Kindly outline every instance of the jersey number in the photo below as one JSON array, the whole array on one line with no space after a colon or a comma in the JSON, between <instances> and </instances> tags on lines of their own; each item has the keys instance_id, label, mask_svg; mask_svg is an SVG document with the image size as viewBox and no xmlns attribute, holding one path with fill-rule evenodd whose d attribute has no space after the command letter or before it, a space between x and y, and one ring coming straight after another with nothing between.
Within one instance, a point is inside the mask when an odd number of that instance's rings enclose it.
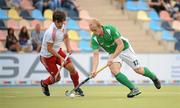
<instances>
[{"instance_id":1,"label":"jersey number","mask_svg":"<svg viewBox=\"0 0 180 108\"><path fill-rule=\"evenodd\" d=\"M133 62L135 66L139 65L139 64L138 60L137 60L133 61Z\"/></svg>"}]
</instances>

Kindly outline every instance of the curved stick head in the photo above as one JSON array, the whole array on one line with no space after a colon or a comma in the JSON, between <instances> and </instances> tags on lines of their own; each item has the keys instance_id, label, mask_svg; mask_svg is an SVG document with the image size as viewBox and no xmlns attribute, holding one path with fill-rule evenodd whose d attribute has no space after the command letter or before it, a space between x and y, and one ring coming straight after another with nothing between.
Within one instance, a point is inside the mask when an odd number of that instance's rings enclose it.
<instances>
[{"instance_id":1,"label":"curved stick head","mask_svg":"<svg viewBox=\"0 0 180 108\"><path fill-rule=\"evenodd\" d=\"M70 94L70 93L67 89L65 92L65 96L68 96L69 98Z\"/></svg>"},{"instance_id":2,"label":"curved stick head","mask_svg":"<svg viewBox=\"0 0 180 108\"><path fill-rule=\"evenodd\" d=\"M74 90L70 91L66 90L65 92L65 96L70 97L72 97L69 95L73 94Z\"/></svg>"}]
</instances>

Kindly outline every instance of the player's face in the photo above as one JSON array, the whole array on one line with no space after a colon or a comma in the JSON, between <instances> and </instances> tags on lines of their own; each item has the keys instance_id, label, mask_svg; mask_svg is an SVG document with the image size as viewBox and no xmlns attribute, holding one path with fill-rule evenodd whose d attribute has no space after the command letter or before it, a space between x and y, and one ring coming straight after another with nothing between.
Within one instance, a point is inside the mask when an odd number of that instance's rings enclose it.
<instances>
[{"instance_id":1,"label":"player's face","mask_svg":"<svg viewBox=\"0 0 180 108\"><path fill-rule=\"evenodd\" d=\"M90 30L96 35L102 36L103 32L101 28L102 27L98 27L96 26L90 25Z\"/></svg>"},{"instance_id":2,"label":"player's face","mask_svg":"<svg viewBox=\"0 0 180 108\"><path fill-rule=\"evenodd\" d=\"M61 21L63 22L59 21L61 22L56 21L54 22L57 28L60 29L62 28L63 24L65 24L65 21Z\"/></svg>"}]
</instances>

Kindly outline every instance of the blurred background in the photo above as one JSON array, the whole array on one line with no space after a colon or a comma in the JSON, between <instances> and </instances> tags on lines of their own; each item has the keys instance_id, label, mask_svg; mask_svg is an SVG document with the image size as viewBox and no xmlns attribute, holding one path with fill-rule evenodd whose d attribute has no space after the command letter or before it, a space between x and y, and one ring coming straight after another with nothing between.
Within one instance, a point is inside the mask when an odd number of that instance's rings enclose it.
<instances>
[{"instance_id":1,"label":"blurred background","mask_svg":"<svg viewBox=\"0 0 180 108\"><path fill-rule=\"evenodd\" d=\"M98 19L103 24L110 24L116 26L121 33L126 39L127 37L138 56L141 63L154 71L157 75L163 84L180 85L180 0L0 0L0 86L29 85L39 85L39 81L45 78L48 74L45 69L39 61L39 52L43 37L44 32L52 22L52 12L57 9L64 11L67 15L66 25L67 27L71 46L74 52L71 57L76 67L80 74L80 81L84 80L89 74L91 70L92 52L90 45L91 32L89 30L88 23L89 19L94 18ZM119 84L110 73L109 69L104 70L106 71L101 72L98 76L87 83L87 85L115 85ZM132 81L137 84L148 85L153 83L150 80L136 74L124 63L122 70L128 77ZM65 85L71 85L72 83L66 70L62 70L61 73L62 80L56 84ZM102 49L101 54L99 68L105 65L109 54L104 53ZM60 46L66 51L64 44Z\"/></svg>"}]
</instances>

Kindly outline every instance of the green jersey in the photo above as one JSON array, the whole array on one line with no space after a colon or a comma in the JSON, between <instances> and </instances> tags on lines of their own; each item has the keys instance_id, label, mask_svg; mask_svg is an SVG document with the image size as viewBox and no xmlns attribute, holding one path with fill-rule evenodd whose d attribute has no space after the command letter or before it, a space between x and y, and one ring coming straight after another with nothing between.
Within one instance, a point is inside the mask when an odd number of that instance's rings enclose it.
<instances>
[{"instance_id":1,"label":"green jersey","mask_svg":"<svg viewBox=\"0 0 180 108\"><path fill-rule=\"evenodd\" d=\"M102 27L104 34L103 36L98 36L94 34L92 35L91 42L91 46L93 50L98 49L100 48L98 47L102 47L104 50L110 54L115 52L117 45L115 42L116 39L119 38L123 41L124 46L123 50L127 49L130 46L127 40L126 38L125 40L124 36L123 38L116 28L110 25L104 25L106 26L102 26Z\"/></svg>"}]
</instances>

